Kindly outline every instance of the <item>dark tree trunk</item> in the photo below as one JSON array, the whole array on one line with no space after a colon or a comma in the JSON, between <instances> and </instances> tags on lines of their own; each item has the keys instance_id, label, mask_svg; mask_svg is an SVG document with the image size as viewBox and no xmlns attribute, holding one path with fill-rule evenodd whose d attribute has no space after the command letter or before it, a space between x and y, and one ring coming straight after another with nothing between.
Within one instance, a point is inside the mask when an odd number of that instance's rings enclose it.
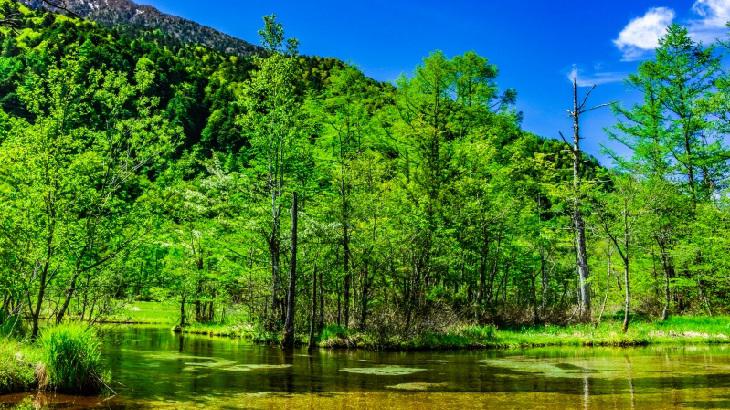
<instances>
[{"instance_id":1,"label":"dark tree trunk","mask_svg":"<svg viewBox=\"0 0 730 410\"><path fill-rule=\"evenodd\" d=\"M337 295L337 326L341 326L341 316L342 312L341 305L341 294L338 290Z\"/></svg>"},{"instance_id":2,"label":"dark tree trunk","mask_svg":"<svg viewBox=\"0 0 730 410\"><path fill-rule=\"evenodd\" d=\"M660 239L659 246L664 274L664 306L662 311L661 320L663 321L668 319L670 314L669 312L671 304L670 282L672 277L674 276L674 267L671 255L669 255L665 245Z\"/></svg>"},{"instance_id":3,"label":"dark tree trunk","mask_svg":"<svg viewBox=\"0 0 730 410\"><path fill-rule=\"evenodd\" d=\"M185 308L186 302L186 298L184 295L181 300L180 309L180 328L184 328L186 325L186 313Z\"/></svg>"},{"instance_id":4,"label":"dark tree trunk","mask_svg":"<svg viewBox=\"0 0 730 410\"><path fill-rule=\"evenodd\" d=\"M360 313L359 328L364 331L367 317L368 295L370 282L367 262L364 267L362 288L361 293L361 304Z\"/></svg>"},{"instance_id":5,"label":"dark tree trunk","mask_svg":"<svg viewBox=\"0 0 730 410\"><path fill-rule=\"evenodd\" d=\"M295 310L297 263L297 234L298 212L298 197L295 191L292 198L291 221L291 251L290 276L287 299L286 314L284 333L282 340L282 349L287 350L292 350L294 346L294 320Z\"/></svg>"},{"instance_id":6,"label":"dark tree trunk","mask_svg":"<svg viewBox=\"0 0 730 410\"><path fill-rule=\"evenodd\" d=\"M313 268L312 277L311 301L309 337L308 350L313 350L315 346L316 320L317 310L317 268L315 263Z\"/></svg>"},{"instance_id":7,"label":"dark tree trunk","mask_svg":"<svg viewBox=\"0 0 730 410\"><path fill-rule=\"evenodd\" d=\"M630 285L629 276L630 268L628 254L624 260L624 288L625 292L624 311L624 318L622 328L622 332L626 333L629 327L630 315Z\"/></svg>"},{"instance_id":8,"label":"dark tree trunk","mask_svg":"<svg viewBox=\"0 0 730 410\"><path fill-rule=\"evenodd\" d=\"M281 303L279 298L280 288L280 255L281 251L280 234L280 219L272 198L272 215L273 221L272 232L269 241L269 249L271 261L272 276L271 301L271 309L269 321L269 326L270 330L276 330L279 320L281 312Z\"/></svg>"},{"instance_id":9,"label":"dark tree trunk","mask_svg":"<svg viewBox=\"0 0 730 410\"><path fill-rule=\"evenodd\" d=\"M70 305L71 300L76 290L76 286L78 278L80 272L78 272L73 275L69 288L67 290L65 298L63 303L57 314L56 319L56 324L60 324L62 321Z\"/></svg>"},{"instance_id":10,"label":"dark tree trunk","mask_svg":"<svg viewBox=\"0 0 730 410\"><path fill-rule=\"evenodd\" d=\"M319 332L323 331L324 325L324 291L323 276L324 272L320 270L319 277L319 316L317 330Z\"/></svg>"},{"instance_id":11,"label":"dark tree trunk","mask_svg":"<svg viewBox=\"0 0 730 410\"><path fill-rule=\"evenodd\" d=\"M352 275L350 269L350 244L347 220L345 220L343 228L343 260L344 282L344 299L343 303L344 305L343 309L344 317L344 327L349 327L351 290L352 284Z\"/></svg>"}]
</instances>

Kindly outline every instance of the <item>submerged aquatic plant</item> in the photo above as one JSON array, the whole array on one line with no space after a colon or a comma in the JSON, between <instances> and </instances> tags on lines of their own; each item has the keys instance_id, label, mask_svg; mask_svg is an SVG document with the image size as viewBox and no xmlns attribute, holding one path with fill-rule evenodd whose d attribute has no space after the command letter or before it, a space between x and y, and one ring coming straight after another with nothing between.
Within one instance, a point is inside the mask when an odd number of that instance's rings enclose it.
<instances>
[{"instance_id":1,"label":"submerged aquatic plant","mask_svg":"<svg viewBox=\"0 0 730 410\"><path fill-rule=\"evenodd\" d=\"M418 372L427 371L428 369L415 368L411 368L396 366L382 366L378 367L356 368L344 368L339 370L350 373L365 374L383 376L396 376L412 374Z\"/></svg>"},{"instance_id":2,"label":"submerged aquatic plant","mask_svg":"<svg viewBox=\"0 0 730 410\"><path fill-rule=\"evenodd\" d=\"M427 391L431 390L442 389L448 387L448 383L444 382L439 383L425 382L408 382L406 383L402 383L391 385L386 386L386 388L390 389L408 391Z\"/></svg>"}]
</instances>

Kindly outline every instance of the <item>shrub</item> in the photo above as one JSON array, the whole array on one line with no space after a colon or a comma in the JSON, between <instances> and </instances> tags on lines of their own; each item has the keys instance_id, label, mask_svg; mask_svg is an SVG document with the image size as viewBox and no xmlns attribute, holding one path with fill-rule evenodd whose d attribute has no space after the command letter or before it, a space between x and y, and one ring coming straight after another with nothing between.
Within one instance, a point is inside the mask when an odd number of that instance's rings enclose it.
<instances>
[{"instance_id":1,"label":"shrub","mask_svg":"<svg viewBox=\"0 0 730 410\"><path fill-rule=\"evenodd\" d=\"M0 311L0 337L12 338L16 338L21 339L27 334L27 330L22 319L19 315L6 315L4 312Z\"/></svg>"},{"instance_id":2,"label":"shrub","mask_svg":"<svg viewBox=\"0 0 730 410\"><path fill-rule=\"evenodd\" d=\"M7 393L19 391L26 391L36 386L36 372L37 352L29 348L25 348L17 341L0 338L0 393Z\"/></svg>"},{"instance_id":3,"label":"shrub","mask_svg":"<svg viewBox=\"0 0 730 410\"><path fill-rule=\"evenodd\" d=\"M104 375L101 370L102 366L100 354L100 342L95 332L91 328L76 324L67 324L47 329L43 332L40 342L43 358L48 376L48 383L50 387L58 391L74 393L99 393L106 384Z\"/></svg>"},{"instance_id":4,"label":"shrub","mask_svg":"<svg viewBox=\"0 0 730 410\"><path fill-rule=\"evenodd\" d=\"M322 329L319 340L324 341L331 339L341 339L346 337L348 333L346 329L339 325L331 324L332 325L327 325Z\"/></svg>"}]
</instances>

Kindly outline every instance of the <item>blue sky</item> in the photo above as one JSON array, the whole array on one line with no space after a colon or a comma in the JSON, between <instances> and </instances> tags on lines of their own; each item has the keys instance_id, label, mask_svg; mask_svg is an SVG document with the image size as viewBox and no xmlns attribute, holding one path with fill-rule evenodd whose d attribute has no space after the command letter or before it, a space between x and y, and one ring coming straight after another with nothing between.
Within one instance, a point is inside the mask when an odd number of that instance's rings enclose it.
<instances>
[{"instance_id":1,"label":"blue sky","mask_svg":"<svg viewBox=\"0 0 730 410\"><path fill-rule=\"evenodd\" d=\"M262 24L261 16L276 13L289 35L300 39L302 53L339 58L357 66L370 76L380 80L392 81L402 73L409 73L433 50L440 49L450 56L473 50L486 57L500 68L499 86L518 89L518 108L524 112L524 129L555 139L559 130L569 133L571 125L564 111L571 105L571 90L568 78L576 69L581 83L598 85L590 100L596 104L617 100L629 103L638 97L623 84L624 76L634 71L642 59L650 58L658 37L670 22L688 25L695 38L706 42L727 31L721 27L730 17L730 0L650 0L587 1L567 0L491 1L465 0L435 1L378 0L357 2L338 1L214 0L137 0L141 4L151 4L164 12L184 17L254 43L258 43L257 31ZM608 164L601 152L601 145L610 145L603 130L615 121L609 109L589 113L584 120L584 149Z\"/></svg>"}]
</instances>

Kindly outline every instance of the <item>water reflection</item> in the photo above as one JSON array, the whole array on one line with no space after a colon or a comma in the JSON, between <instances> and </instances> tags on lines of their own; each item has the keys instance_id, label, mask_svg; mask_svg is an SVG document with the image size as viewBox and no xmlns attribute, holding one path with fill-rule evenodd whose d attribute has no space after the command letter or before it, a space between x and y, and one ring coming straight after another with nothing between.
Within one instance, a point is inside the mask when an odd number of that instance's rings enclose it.
<instances>
[{"instance_id":1,"label":"water reflection","mask_svg":"<svg viewBox=\"0 0 730 410\"><path fill-rule=\"evenodd\" d=\"M254 346L234 340L178 335L166 329L136 327L128 328L117 327L104 330L103 354L119 396L109 399L66 396L30 395L0 396L0 402L13 403L27 399L42 407L107 408L169 407L178 408L188 405L210 407L333 407L380 407L385 400L390 407L401 408L490 406L500 404L533 406L539 404L547 408L633 408L682 406L703 408L727 404L730 399L730 352L727 346L694 346L650 347L633 349L581 348L540 349L521 351L445 352L408 352L314 351L309 353L304 349L287 353L273 347Z\"/></svg>"}]
</instances>

